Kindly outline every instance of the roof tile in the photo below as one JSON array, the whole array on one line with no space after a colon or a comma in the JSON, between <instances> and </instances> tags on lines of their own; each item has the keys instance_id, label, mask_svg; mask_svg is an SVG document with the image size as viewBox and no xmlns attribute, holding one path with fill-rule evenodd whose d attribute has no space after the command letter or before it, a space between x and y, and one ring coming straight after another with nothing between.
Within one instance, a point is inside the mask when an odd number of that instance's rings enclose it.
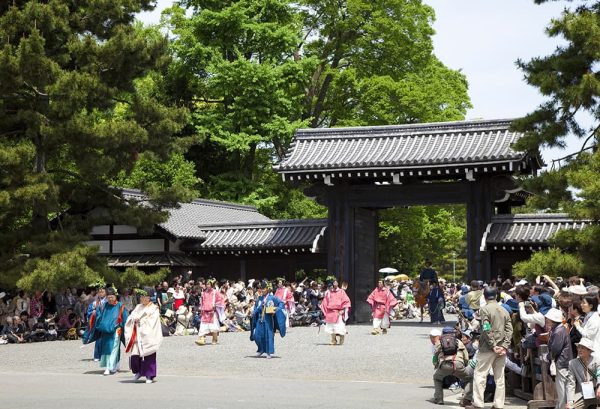
<instances>
[{"instance_id":1,"label":"roof tile","mask_svg":"<svg viewBox=\"0 0 600 409\"><path fill-rule=\"evenodd\" d=\"M526 155L522 152L514 151L511 147L523 134L509 131L511 120L466 121L439 123L386 126L316 129L304 129L298 130L285 158L277 168L282 173L303 173L315 171L361 168L383 168L396 169L420 167L426 167L433 164L454 166L467 165L478 162L518 161L524 159Z\"/></svg>"},{"instance_id":2,"label":"roof tile","mask_svg":"<svg viewBox=\"0 0 600 409\"><path fill-rule=\"evenodd\" d=\"M590 220L577 221L572 219L566 214L519 214L515 215L502 215L494 216L483 239L484 241L483 246L486 247L490 245L512 245L517 244L538 245L547 246L556 233L561 230L570 229L575 229L580 230L592 223Z\"/></svg>"}]
</instances>

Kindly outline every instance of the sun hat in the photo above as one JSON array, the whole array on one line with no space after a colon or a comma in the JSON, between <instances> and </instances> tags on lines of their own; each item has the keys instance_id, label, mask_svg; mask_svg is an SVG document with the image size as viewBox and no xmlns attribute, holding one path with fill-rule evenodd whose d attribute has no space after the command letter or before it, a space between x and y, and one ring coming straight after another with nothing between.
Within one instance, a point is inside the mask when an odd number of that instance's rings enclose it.
<instances>
[{"instance_id":1,"label":"sun hat","mask_svg":"<svg viewBox=\"0 0 600 409\"><path fill-rule=\"evenodd\" d=\"M539 296L533 296L531 297L531 301L532 301L536 304L538 311L544 315L552 308L552 300L551 298L546 296L541 295Z\"/></svg>"},{"instance_id":2,"label":"sun hat","mask_svg":"<svg viewBox=\"0 0 600 409\"><path fill-rule=\"evenodd\" d=\"M568 291L572 294L579 295L585 295L587 294L587 290L585 286L581 285L575 285L568 287Z\"/></svg>"},{"instance_id":3,"label":"sun hat","mask_svg":"<svg viewBox=\"0 0 600 409\"><path fill-rule=\"evenodd\" d=\"M503 308L504 308L510 313L508 314L517 312L519 311L519 307L517 301L513 299L509 299L504 303L502 304Z\"/></svg>"},{"instance_id":4,"label":"sun hat","mask_svg":"<svg viewBox=\"0 0 600 409\"><path fill-rule=\"evenodd\" d=\"M171 287L165 292L169 293L174 294L175 292L173 288Z\"/></svg>"},{"instance_id":5,"label":"sun hat","mask_svg":"<svg viewBox=\"0 0 600 409\"><path fill-rule=\"evenodd\" d=\"M515 285L519 286L520 285L524 285L528 284L528 281L524 279L519 280L518 283L517 281Z\"/></svg>"},{"instance_id":6,"label":"sun hat","mask_svg":"<svg viewBox=\"0 0 600 409\"><path fill-rule=\"evenodd\" d=\"M594 343L591 339L587 338L583 338L578 342L580 343L575 343L576 346L580 346L580 345L588 349L593 352L594 352Z\"/></svg>"},{"instance_id":7,"label":"sun hat","mask_svg":"<svg viewBox=\"0 0 600 409\"><path fill-rule=\"evenodd\" d=\"M441 330L440 330L436 328L431 330L429 335L433 337L437 336L441 336L442 334Z\"/></svg>"},{"instance_id":8,"label":"sun hat","mask_svg":"<svg viewBox=\"0 0 600 409\"><path fill-rule=\"evenodd\" d=\"M562 323L563 319L563 315L561 311L555 308L550 308L544 315L545 317L554 322L561 323Z\"/></svg>"}]
</instances>

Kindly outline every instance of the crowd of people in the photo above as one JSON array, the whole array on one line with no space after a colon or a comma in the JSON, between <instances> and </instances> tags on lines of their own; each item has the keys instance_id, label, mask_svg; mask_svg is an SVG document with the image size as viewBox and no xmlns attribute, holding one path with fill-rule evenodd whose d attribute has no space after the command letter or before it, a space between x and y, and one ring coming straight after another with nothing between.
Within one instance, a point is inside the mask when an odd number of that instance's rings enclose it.
<instances>
[{"instance_id":1,"label":"crowd of people","mask_svg":"<svg viewBox=\"0 0 600 409\"><path fill-rule=\"evenodd\" d=\"M444 404L443 387L456 382L465 389L460 405L471 408L483 408L485 400L493 399L495 409L504 408L506 369L524 377L544 344L548 347L547 361L554 384L557 408L587 408L600 403L600 391L597 380L600 375L600 317L598 307L600 299L599 288L577 277L553 280L546 275L533 282L511 279L486 283L474 281L468 284L446 283L428 264L415 282L394 277L382 278L366 300L372 308L373 335L386 334L393 319L429 317L431 324L445 324L444 312L457 313L457 325L432 330L430 335L435 370L433 378L435 387L433 403ZM10 295L0 291L0 343L21 343L83 338L85 342L97 341L94 356L110 374L117 369L121 330L128 341L127 349L141 354L142 344L135 343L135 327L143 322L152 328L153 338L143 342L158 346L163 336L197 335L196 345L206 345L208 335L215 344L221 332L251 331L251 337L257 344L257 354L271 356L274 350L273 335L277 331L283 336L287 327L302 325L324 326L334 345L343 345L351 304L346 292L347 284L332 277L322 280L307 279L296 283L280 278L273 282L250 280L246 282L209 279L186 280L179 276L170 281L134 293L124 288L120 293L114 288L65 289L58 294L37 291L30 296L22 290ZM137 361L137 378L143 372L150 382L155 375L155 356ZM88 333L91 327L101 328L107 319L110 329L121 328L118 333L97 331L95 338ZM273 315L274 319L265 320L265 312Z\"/></svg>"},{"instance_id":2,"label":"crowd of people","mask_svg":"<svg viewBox=\"0 0 600 409\"><path fill-rule=\"evenodd\" d=\"M176 336L200 334L203 312L202 303L213 297L204 291L208 288L214 288L214 302L220 307L215 315L216 322L212 323L210 330L201 334L217 337L219 332L232 332L249 331L251 327L251 317L258 295L259 280L237 281L206 279L186 280L180 275L169 282L165 281L155 286L151 301L159 307L162 328L164 336ZM22 343L81 338L90 316L91 309L98 297L98 286L92 286L84 289L67 288L56 294L49 291L36 291L30 294L22 290L9 293L4 291L0 292L0 343ZM298 282L288 282L282 278L268 284L269 288L286 303L286 326L320 325L325 323L325 315L320 308L327 289L327 284L324 280L308 279ZM118 299L128 313L135 308L137 301L132 289L118 289Z\"/></svg>"},{"instance_id":3,"label":"crowd of people","mask_svg":"<svg viewBox=\"0 0 600 409\"><path fill-rule=\"evenodd\" d=\"M433 378L435 387L433 403L444 404L443 385L457 381L465 388L460 405L471 409L484 407L484 401L493 401L494 408L503 408L505 396L505 370L511 371L522 376L541 374L542 365L531 365L539 355L547 363L556 409L567 409L596 407L600 402L600 389L597 381L600 376L600 317L598 308L600 297L598 287L577 277L553 281L549 276L543 276L530 283L526 279L485 282L473 281L468 285L443 284L438 281L438 288L444 288L443 304L455 307L459 316L458 325L435 330L430 333L435 371ZM542 346L547 347L548 354L539 354ZM527 374L528 369L533 367L533 374Z\"/></svg>"}]
</instances>

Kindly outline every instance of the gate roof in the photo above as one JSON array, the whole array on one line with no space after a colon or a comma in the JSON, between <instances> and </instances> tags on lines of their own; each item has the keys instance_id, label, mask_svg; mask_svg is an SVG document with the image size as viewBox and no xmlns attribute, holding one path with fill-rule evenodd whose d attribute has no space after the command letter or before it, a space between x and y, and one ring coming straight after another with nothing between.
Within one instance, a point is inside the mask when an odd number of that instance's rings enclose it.
<instances>
[{"instance_id":1,"label":"gate roof","mask_svg":"<svg viewBox=\"0 0 600 409\"><path fill-rule=\"evenodd\" d=\"M481 250L485 251L491 248L498 250L535 250L550 246L550 242L557 232L562 230L569 229L580 230L593 223L589 220L574 220L566 214L560 214L531 214L497 215L493 217L491 223L488 224L486 231L482 239Z\"/></svg>"},{"instance_id":2,"label":"gate roof","mask_svg":"<svg viewBox=\"0 0 600 409\"><path fill-rule=\"evenodd\" d=\"M511 120L478 120L438 123L342 128L312 129L302 129L298 130L284 160L276 168L285 179L338 178L377 178L395 176L402 177L463 177L467 172L500 173L510 173L538 168L540 164L539 156L530 157L527 153L515 151L511 146L522 137L522 133L510 131Z\"/></svg>"}]
</instances>

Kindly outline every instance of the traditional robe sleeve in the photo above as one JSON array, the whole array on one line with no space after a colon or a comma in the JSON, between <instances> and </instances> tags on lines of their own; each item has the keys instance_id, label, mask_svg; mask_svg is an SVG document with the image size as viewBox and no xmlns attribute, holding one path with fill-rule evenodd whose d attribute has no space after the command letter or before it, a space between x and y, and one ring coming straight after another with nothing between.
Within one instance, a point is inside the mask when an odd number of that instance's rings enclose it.
<instances>
[{"instance_id":1,"label":"traditional robe sleeve","mask_svg":"<svg viewBox=\"0 0 600 409\"><path fill-rule=\"evenodd\" d=\"M294 314L296 308L296 304L294 299L293 292L288 289L287 292L286 302L287 308L290 313L290 314Z\"/></svg>"},{"instance_id":2,"label":"traditional robe sleeve","mask_svg":"<svg viewBox=\"0 0 600 409\"><path fill-rule=\"evenodd\" d=\"M141 313L140 308L141 304L138 304L132 311L129 315L125 323L124 329L124 333L126 349L126 353L133 352L129 347L131 343L134 334L135 320L140 318ZM132 341L135 342L135 339Z\"/></svg>"},{"instance_id":3,"label":"traditional robe sleeve","mask_svg":"<svg viewBox=\"0 0 600 409\"><path fill-rule=\"evenodd\" d=\"M374 309L375 305L375 300L374 298L375 290L371 292L371 293L368 297L366 301L367 301L367 303L371 305L372 309Z\"/></svg>"},{"instance_id":4,"label":"traditional robe sleeve","mask_svg":"<svg viewBox=\"0 0 600 409\"><path fill-rule=\"evenodd\" d=\"M344 290L341 290L343 294L343 296L342 307L344 308L344 312L343 319L345 323L348 319L351 306L351 302L350 299L347 294Z\"/></svg>"},{"instance_id":5,"label":"traditional robe sleeve","mask_svg":"<svg viewBox=\"0 0 600 409\"><path fill-rule=\"evenodd\" d=\"M329 298L329 291L330 290L326 291L323 299L321 303L320 308L324 315L326 316L328 312Z\"/></svg>"},{"instance_id":6,"label":"traditional robe sleeve","mask_svg":"<svg viewBox=\"0 0 600 409\"><path fill-rule=\"evenodd\" d=\"M260 312L259 303L258 299L254 306L250 322L251 323L250 334L250 340L253 341L255 340L254 333L254 332L256 325L257 320L258 322Z\"/></svg>"},{"instance_id":7,"label":"traditional robe sleeve","mask_svg":"<svg viewBox=\"0 0 600 409\"><path fill-rule=\"evenodd\" d=\"M221 322L225 321L226 317L225 309L226 305L225 299L221 293L217 292L215 299L215 303L214 307L216 312L218 316L219 321Z\"/></svg>"},{"instance_id":8,"label":"traditional robe sleeve","mask_svg":"<svg viewBox=\"0 0 600 409\"><path fill-rule=\"evenodd\" d=\"M387 295L387 311L390 316L392 315L393 309L398 303L398 301L394 296L391 291L388 290Z\"/></svg>"},{"instance_id":9,"label":"traditional robe sleeve","mask_svg":"<svg viewBox=\"0 0 600 409\"><path fill-rule=\"evenodd\" d=\"M285 303L277 297L272 296L271 298L273 302L276 307L276 310L274 316L274 325L279 332L281 337L284 337L286 334L286 317L284 313L285 307Z\"/></svg>"}]
</instances>

